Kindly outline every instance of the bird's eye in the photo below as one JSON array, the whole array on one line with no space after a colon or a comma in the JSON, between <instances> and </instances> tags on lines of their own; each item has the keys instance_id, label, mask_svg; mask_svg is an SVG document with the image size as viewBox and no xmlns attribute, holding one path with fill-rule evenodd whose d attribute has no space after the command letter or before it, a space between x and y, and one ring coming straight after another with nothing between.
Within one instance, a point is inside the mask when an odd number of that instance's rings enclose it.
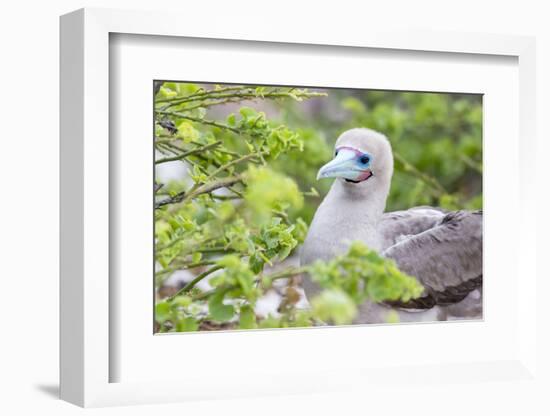
<instances>
[{"instance_id":1,"label":"bird's eye","mask_svg":"<svg viewBox=\"0 0 550 416\"><path fill-rule=\"evenodd\" d=\"M362 157L361 155L360 161L362 164L366 164L369 163L370 159L368 156L364 155Z\"/></svg>"},{"instance_id":2,"label":"bird's eye","mask_svg":"<svg viewBox=\"0 0 550 416\"><path fill-rule=\"evenodd\" d=\"M337 156L339 152L337 149L335 152L335 156Z\"/></svg>"}]
</instances>

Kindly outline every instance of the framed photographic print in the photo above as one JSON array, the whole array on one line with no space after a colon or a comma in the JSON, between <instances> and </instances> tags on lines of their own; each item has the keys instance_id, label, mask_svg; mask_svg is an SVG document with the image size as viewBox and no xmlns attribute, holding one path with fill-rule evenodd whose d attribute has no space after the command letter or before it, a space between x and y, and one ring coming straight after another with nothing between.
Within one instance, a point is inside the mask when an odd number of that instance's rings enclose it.
<instances>
[{"instance_id":1,"label":"framed photographic print","mask_svg":"<svg viewBox=\"0 0 550 416\"><path fill-rule=\"evenodd\" d=\"M296 29L283 33L268 25L245 36L231 32L224 24L208 31L192 24L182 28L176 15L86 9L61 17L61 207L61 397L82 407L347 390L382 392L397 379L402 389L427 387L432 383L535 382L535 321L534 218L525 215L533 203L525 170L532 162L534 99L534 42L530 38L469 34L389 33L373 29L342 33L328 40L318 30L305 35ZM162 357L180 357L169 365L158 365Z\"/></svg>"}]
</instances>

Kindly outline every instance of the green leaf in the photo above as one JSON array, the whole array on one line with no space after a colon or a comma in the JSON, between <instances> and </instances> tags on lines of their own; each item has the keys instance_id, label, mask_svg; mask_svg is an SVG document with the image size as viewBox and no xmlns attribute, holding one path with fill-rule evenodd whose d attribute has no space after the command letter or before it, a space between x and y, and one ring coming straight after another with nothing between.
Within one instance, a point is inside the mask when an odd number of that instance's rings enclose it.
<instances>
[{"instance_id":1,"label":"green leaf","mask_svg":"<svg viewBox=\"0 0 550 416\"><path fill-rule=\"evenodd\" d=\"M157 96L158 98L165 99L174 98L177 96L177 92L170 89L165 86L166 84L163 87L162 85Z\"/></svg>"},{"instance_id":2,"label":"green leaf","mask_svg":"<svg viewBox=\"0 0 550 416\"><path fill-rule=\"evenodd\" d=\"M187 317L177 322L176 329L177 332L190 332L197 331L199 327L198 321L195 318L191 317Z\"/></svg>"},{"instance_id":3,"label":"green leaf","mask_svg":"<svg viewBox=\"0 0 550 416\"><path fill-rule=\"evenodd\" d=\"M167 302L160 302L156 304L155 309L155 320L161 323L171 318L171 308L169 303Z\"/></svg>"},{"instance_id":4,"label":"green leaf","mask_svg":"<svg viewBox=\"0 0 550 416\"><path fill-rule=\"evenodd\" d=\"M336 289L329 290L324 290L323 292L313 299L311 303L316 316L323 321L332 322L337 325L350 324L357 314L357 308L352 298L347 295L344 291Z\"/></svg>"},{"instance_id":5,"label":"green leaf","mask_svg":"<svg viewBox=\"0 0 550 416\"><path fill-rule=\"evenodd\" d=\"M247 171L246 178L247 186L245 194L245 199L248 205L253 211L257 222L264 223L270 220L272 209L282 204L287 204L292 209L297 210L302 208L304 202L303 197L295 181L288 177L282 174L265 167L258 168L251 164Z\"/></svg>"},{"instance_id":6,"label":"green leaf","mask_svg":"<svg viewBox=\"0 0 550 416\"><path fill-rule=\"evenodd\" d=\"M259 274L263 269L265 262L262 258L258 253L254 253L249 259L249 265L251 269L254 273Z\"/></svg>"},{"instance_id":7,"label":"green leaf","mask_svg":"<svg viewBox=\"0 0 550 416\"><path fill-rule=\"evenodd\" d=\"M257 327L256 318L253 308L249 305L245 305L241 307L240 312L239 328L244 329L251 329Z\"/></svg>"},{"instance_id":8,"label":"green leaf","mask_svg":"<svg viewBox=\"0 0 550 416\"><path fill-rule=\"evenodd\" d=\"M379 302L386 300L398 300L407 301L421 295L424 290L422 286L415 278L400 271L392 260L381 257L378 253L359 242L353 242L347 254L336 257L327 262L317 261L309 269L310 277L323 288L343 291L352 298L355 304L360 304L368 300Z\"/></svg>"},{"instance_id":9,"label":"green leaf","mask_svg":"<svg viewBox=\"0 0 550 416\"><path fill-rule=\"evenodd\" d=\"M197 263L201 260L202 256L202 253L200 252L196 252L192 254L192 261L193 263Z\"/></svg>"},{"instance_id":10,"label":"green leaf","mask_svg":"<svg viewBox=\"0 0 550 416\"><path fill-rule=\"evenodd\" d=\"M226 305L223 303L225 292L220 290L210 297L208 304L209 311L210 315L214 320L222 322L230 320L234 315L235 311L233 305Z\"/></svg>"},{"instance_id":11,"label":"green leaf","mask_svg":"<svg viewBox=\"0 0 550 416\"><path fill-rule=\"evenodd\" d=\"M195 129L192 123L186 120L181 120L176 123L176 126L178 131L176 136L182 139L185 143L189 143L198 139L200 135L199 131Z\"/></svg>"},{"instance_id":12,"label":"green leaf","mask_svg":"<svg viewBox=\"0 0 550 416\"><path fill-rule=\"evenodd\" d=\"M258 114L257 111L252 108L248 107L241 107L239 111L239 112L244 119L252 119L256 117L257 117Z\"/></svg>"},{"instance_id":13,"label":"green leaf","mask_svg":"<svg viewBox=\"0 0 550 416\"><path fill-rule=\"evenodd\" d=\"M256 87L255 92L255 94L257 97L264 98L264 94L266 90L266 87Z\"/></svg>"},{"instance_id":14,"label":"green leaf","mask_svg":"<svg viewBox=\"0 0 550 416\"><path fill-rule=\"evenodd\" d=\"M226 120L228 125L232 127L234 127L236 124L236 117L234 113L231 113L227 118Z\"/></svg>"},{"instance_id":15,"label":"green leaf","mask_svg":"<svg viewBox=\"0 0 550 416\"><path fill-rule=\"evenodd\" d=\"M191 297L185 295L181 295L179 296L178 296L172 300L172 304L175 305L184 307L188 307L191 305L192 301Z\"/></svg>"}]
</instances>

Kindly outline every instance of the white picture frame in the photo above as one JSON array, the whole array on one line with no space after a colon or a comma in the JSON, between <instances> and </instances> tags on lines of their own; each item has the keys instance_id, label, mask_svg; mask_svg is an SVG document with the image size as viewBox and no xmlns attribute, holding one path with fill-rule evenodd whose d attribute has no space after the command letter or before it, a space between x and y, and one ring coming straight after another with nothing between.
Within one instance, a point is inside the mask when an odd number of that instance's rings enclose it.
<instances>
[{"instance_id":1,"label":"white picture frame","mask_svg":"<svg viewBox=\"0 0 550 416\"><path fill-rule=\"evenodd\" d=\"M536 360L536 295L535 241L536 218L526 213L534 212L535 200L533 185L524 171L535 163L534 149L535 135L535 43L533 38L502 35L387 31L370 28L353 28L328 35L320 28L304 31L297 27L281 31L274 25L265 24L245 34L235 32L230 23L221 19L207 28L188 20L181 26L182 17L176 14L98 9L83 9L61 17L61 398L82 407L167 402L226 397L247 397L257 395L311 393L354 389L380 392L398 378L402 384L428 389L434 382L445 383L452 379L471 384L502 380L515 383L539 383ZM123 350L113 349L113 315L117 308L110 276L113 271L113 260L110 256L110 230L113 226L109 194L111 175L116 169L110 156L110 37L115 34L211 39L215 40L277 43L283 51L286 45L330 45L334 49L407 51L440 55L468 55L474 62L477 56L505 56L517 59L519 93L517 111L518 131L513 135L519 143L517 188L517 261L511 273L523 273L517 292L515 315L518 324L512 340L518 344L496 360L445 361L443 357L438 363L412 360L402 367L347 365L325 367L316 372L310 365L293 373L251 372L248 378L223 373L215 380L196 375L168 380L148 374L141 380L125 381L124 377L113 377L113 370ZM329 330L332 337L349 337L365 328L336 328L302 332L294 330L285 332L288 343L315 337L320 343ZM235 345L264 337L258 332L228 334L199 334L202 343L218 343L221 335ZM484 330L473 326L464 330L458 325L450 325L448 332ZM176 336L163 336L163 348L176 341ZM415 326L400 328L413 334Z\"/></svg>"}]
</instances>

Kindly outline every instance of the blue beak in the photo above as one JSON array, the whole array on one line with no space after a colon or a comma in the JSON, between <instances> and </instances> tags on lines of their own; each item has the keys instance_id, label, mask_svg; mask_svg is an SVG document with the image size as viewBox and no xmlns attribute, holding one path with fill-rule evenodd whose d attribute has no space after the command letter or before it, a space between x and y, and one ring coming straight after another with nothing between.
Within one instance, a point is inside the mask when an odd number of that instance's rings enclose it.
<instances>
[{"instance_id":1,"label":"blue beak","mask_svg":"<svg viewBox=\"0 0 550 416\"><path fill-rule=\"evenodd\" d=\"M317 179L330 178L335 178L339 177L354 181L358 180L362 176L364 172L357 164L357 153L350 149L343 148L339 150L335 158L323 166L319 171L317 175Z\"/></svg>"}]
</instances>

